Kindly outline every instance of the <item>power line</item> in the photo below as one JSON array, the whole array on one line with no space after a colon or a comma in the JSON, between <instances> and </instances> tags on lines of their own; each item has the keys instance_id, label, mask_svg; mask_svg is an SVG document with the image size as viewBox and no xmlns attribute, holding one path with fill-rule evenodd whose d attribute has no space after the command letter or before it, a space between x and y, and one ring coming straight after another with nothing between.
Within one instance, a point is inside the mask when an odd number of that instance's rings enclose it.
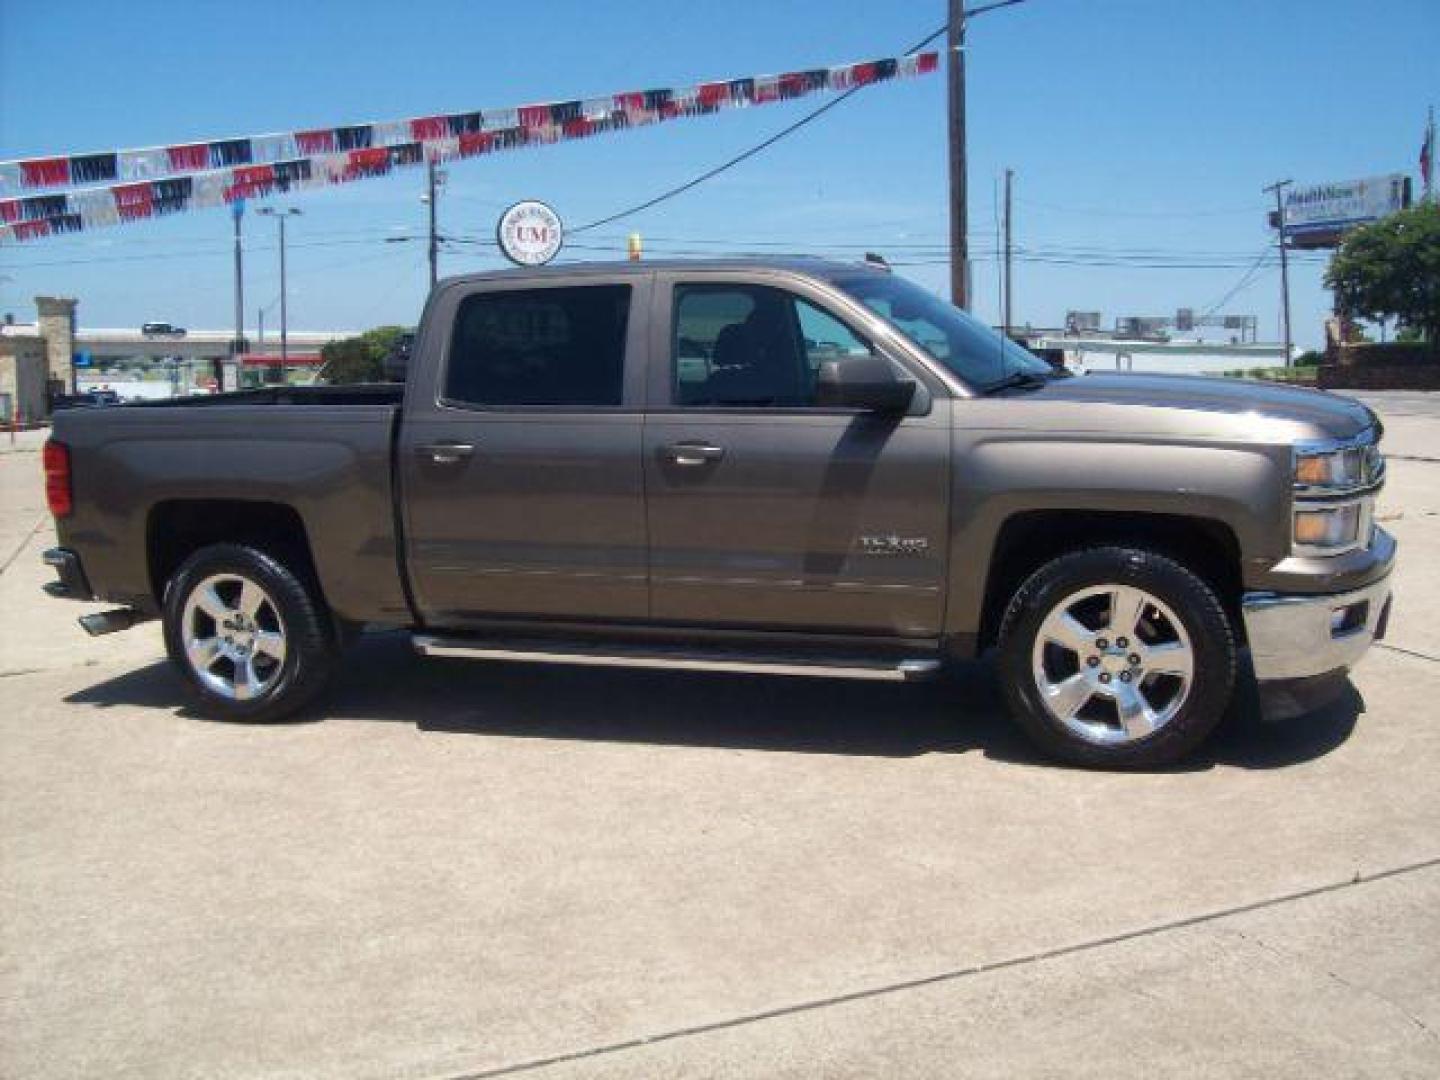
<instances>
[{"instance_id":1,"label":"power line","mask_svg":"<svg viewBox=\"0 0 1440 1080\"><path fill-rule=\"evenodd\" d=\"M93 257L35 262L12 262L5 264L11 269L24 270L65 266L91 265L124 262L165 260L172 261L207 258L226 253L229 249L228 245L167 252L152 252L137 254ZM288 249L307 248L326 248L381 243L382 237L367 239L354 239L323 241L304 241L287 243ZM247 252L277 251L279 246L274 244L262 245L247 246Z\"/></svg>"},{"instance_id":2,"label":"power line","mask_svg":"<svg viewBox=\"0 0 1440 1080\"><path fill-rule=\"evenodd\" d=\"M948 251L948 244L940 241L914 241L878 238L861 241L828 241L809 238L773 239L753 239L661 235L647 237L647 245L653 251L674 252L678 249L699 249L696 254L754 253L767 250L773 253L842 253L880 250L889 253L942 255ZM1252 260L1252 251L1147 247L1115 247L1057 242L1017 245L1015 251L1034 257L1066 258L1078 261L1134 262L1144 264L1179 262L1191 267L1225 269L1250 267ZM614 251L625 242L625 236L618 234L596 234L569 246L578 250ZM460 233L448 238L457 243L494 246L494 239L486 234ZM977 243L990 238L988 234L974 231L971 240ZM1317 252L1308 255L1313 262L1323 262L1328 256Z\"/></svg>"},{"instance_id":3,"label":"power line","mask_svg":"<svg viewBox=\"0 0 1440 1080\"><path fill-rule=\"evenodd\" d=\"M853 87L835 98L825 103L771 136L717 166L697 176L643 202L591 222L569 231L573 233L581 233L638 213L684 193L762 152L796 131L801 129L844 102L863 89L864 85ZM947 32L948 22L905 51L907 55L917 52ZM1000 7L1010 6L1022 0L1003 0L975 10L968 14L977 14Z\"/></svg>"},{"instance_id":4,"label":"power line","mask_svg":"<svg viewBox=\"0 0 1440 1080\"><path fill-rule=\"evenodd\" d=\"M927 265L948 255L948 243L941 240L876 238L865 240L825 241L812 238L774 239L746 239L665 235L648 239L654 254L706 256L825 255L838 258L851 257L858 252L878 250L910 265ZM1115 247L1079 242L1038 242L1015 246L1017 260L1056 265L1213 270L1241 269L1247 272L1262 269L1272 250L1268 247L1253 259L1250 252L1126 246ZM171 243L183 246L165 250L113 255L99 255L29 262L10 260L4 265L13 270L115 263L189 259L221 255L229 249L216 238L174 238ZM424 241L426 236L370 228L316 233L288 245L291 249L336 248ZM619 234L597 234L567 245L571 250L614 253L626 238ZM488 234L452 233L437 238L453 251L458 244L495 248L495 239ZM1317 266L1329 257L1322 252L1291 252L1291 258ZM276 250L275 244L256 243L250 250L260 252ZM972 234L978 244L989 237L977 231Z\"/></svg>"},{"instance_id":5,"label":"power line","mask_svg":"<svg viewBox=\"0 0 1440 1080\"><path fill-rule=\"evenodd\" d=\"M1267 244L1261 251L1259 255L1234 286L1219 299L1211 304L1203 310L1201 318L1207 318L1219 309L1223 307L1236 295L1246 287L1270 254L1270 245Z\"/></svg>"},{"instance_id":6,"label":"power line","mask_svg":"<svg viewBox=\"0 0 1440 1080\"><path fill-rule=\"evenodd\" d=\"M1263 209L1252 205L1189 211L1147 211L1114 209L1107 207L1091 207L1069 206L1030 199L1015 200L1033 208L1084 216L1143 218L1199 218L1247 215L1263 213Z\"/></svg>"},{"instance_id":7,"label":"power line","mask_svg":"<svg viewBox=\"0 0 1440 1080\"><path fill-rule=\"evenodd\" d=\"M946 244L878 241L862 242L817 242L810 240L746 240L669 236L650 238L651 251L655 254L705 256L828 255L839 258L877 249L907 261L907 265L927 265L927 260L944 261L948 248ZM1268 248L1254 261L1239 253L1149 248L1112 248L1058 244L1038 244L1015 246L1017 261L1057 265L1205 270L1259 269L1271 252ZM6 264L13 270L165 260L182 260L222 255L227 249L211 240L208 247ZM297 241L287 246L293 249L319 249L423 241L425 236L401 235L376 235L364 238ZM622 238L595 237L593 243L573 242L566 247L579 251L614 253ZM496 247L492 237L460 234L438 237L442 244ZM1327 256L1317 253L1302 256L1311 266L1323 263ZM275 245L258 244L249 250L259 252L276 250Z\"/></svg>"}]
</instances>

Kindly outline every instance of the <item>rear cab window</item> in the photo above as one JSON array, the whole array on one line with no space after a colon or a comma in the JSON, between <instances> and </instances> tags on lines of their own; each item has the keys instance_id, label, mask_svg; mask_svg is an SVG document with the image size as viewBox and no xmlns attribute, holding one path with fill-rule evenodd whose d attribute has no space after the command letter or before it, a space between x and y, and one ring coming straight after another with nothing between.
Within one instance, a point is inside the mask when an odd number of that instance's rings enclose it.
<instances>
[{"instance_id":1,"label":"rear cab window","mask_svg":"<svg viewBox=\"0 0 1440 1080\"><path fill-rule=\"evenodd\" d=\"M623 399L627 332L633 291L629 284L603 284L478 292L459 301L443 381L442 400L449 405L496 409L542 407L561 409L619 408Z\"/></svg>"}]
</instances>

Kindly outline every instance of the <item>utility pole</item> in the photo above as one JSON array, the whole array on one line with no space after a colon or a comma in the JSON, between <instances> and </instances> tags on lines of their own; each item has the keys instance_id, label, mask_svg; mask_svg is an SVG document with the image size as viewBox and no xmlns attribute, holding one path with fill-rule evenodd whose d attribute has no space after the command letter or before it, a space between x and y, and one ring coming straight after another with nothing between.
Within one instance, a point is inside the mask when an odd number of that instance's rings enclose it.
<instances>
[{"instance_id":1,"label":"utility pole","mask_svg":"<svg viewBox=\"0 0 1440 1080\"><path fill-rule=\"evenodd\" d=\"M1282 303L1284 342L1284 366L1288 368L1291 364L1292 340L1289 285L1288 280L1288 250L1285 214L1282 197L1284 188L1290 185L1293 181L1286 179L1267 186L1262 190L1275 193L1281 262Z\"/></svg>"},{"instance_id":2,"label":"utility pole","mask_svg":"<svg viewBox=\"0 0 1440 1080\"><path fill-rule=\"evenodd\" d=\"M288 321L287 298L286 249L286 215L279 216L280 292L281 321L280 325L281 355L281 385L288 383Z\"/></svg>"},{"instance_id":3,"label":"utility pole","mask_svg":"<svg viewBox=\"0 0 1440 1080\"><path fill-rule=\"evenodd\" d=\"M446 170L437 168L435 156L427 156L427 193L421 196L421 201L428 205L428 241L429 275L430 286L433 291L438 279L438 245L440 238L438 234L437 215L438 195L447 178Z\"/></svg>"},{"instance_id":4,"label":"utility pole","mask_svg":"<svg viewBox=\"0 0 1440 1080\"><path fill-rule=\"evenodd\" d=\"M965 60L964 53L965 13L962 0L948 0L947 54L948 58L948 121L950 208L951 299L956 306L967 310L970 302L969 292L965 84Z\"/></svg>"},{"instance_id":5,"label":"utility pole","mask_svg":"<svg viewBox=\"0 0 1440 1080\"><path fill-rule=\"evenodd\" d=\"M232 205L232 211L234 235L234 304L235 326L233 353L237 356L244 350L243 315L244 306L243 277L242 221L244 210L244 199L236 199Z\"/></svg>"},{"instance_id":6,"label":"utility pole","mask_svg":"<svg viewBox=\"0 0 1440 1080\"><path fill-rule=\"evenodd\" d=\"M1008 339L1013 325L1012 300L1012 202L1013 170L1008 167L1005 172L1004 217L1004 305L1003 312L1004 334Z\"/></svg>"},{"instance_id":7,"label":"utility pole","mask_svg":"<svg viewBox=\"0 0 1440 1080\"><path fill-rule=\"evenodd\" d=\"M287 297L286 252L286 219L290 216L300 215L302 211L294 207L279 209L264 206L257 213L276 218L279 228L280 276L280 333L281 351L280 380L283 386L288 380L288 320Z\"/></svg>"},{"instance_id":8,"label":"utility pole","mask_svg":"<svg viewBox=\"0 0 1440 1080\"><path fill-rule=\"evenodd\" d=\"M427 192L429 232L428 236L429 278L431 291L435 288L438 278L437 209L436 204L436 194L437 190L435 158L427 155Z\"/></svg>"}]
</instances>

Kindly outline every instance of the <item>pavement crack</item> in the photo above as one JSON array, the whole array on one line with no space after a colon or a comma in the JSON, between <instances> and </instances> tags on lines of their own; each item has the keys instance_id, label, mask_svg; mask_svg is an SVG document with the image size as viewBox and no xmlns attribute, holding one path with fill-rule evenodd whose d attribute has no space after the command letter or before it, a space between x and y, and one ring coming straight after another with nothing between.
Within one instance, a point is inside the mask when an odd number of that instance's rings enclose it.
<instances>
[{"instance_id":1,"label":"pavement crack","mask_svg":"<svg viewBox=\"0 0 1440 1080\"><path fill-rule=\"evenodd\" d=\"M681 1028L473 1072L449 1075L445 1080L487 1080L629 1051L660 1043L717 1032L1000 971L1045 962L1192 927L1210 924L1222 919L1255 912L1440 867L1440 855L1368 874L1357 872L1351 877L1317 886L1097 938L991 962L960 967L938 973ZM1410 1017L1433 1037L1435 1033L1416 1018Z\"/></svg>"},{"instance_id":2,"label":"pavement crack","mask_svg":"<svg viewBox=\"0 0 1440 1080\"><path fill-rule=\"evenodd\" d=\"M1232 934L1286 962L1320 974L1352 993L1372 998L1393 1010L1418 1029L1426 1038L1440 1043L1440 1033L1435 1032L1425 1021L1395 1000L1368 986L1356 982L1323 965L1314 964L1301 955L1279 947L1263 939L1259 936L1234 927L1218 928L1226 933Z\"/></svg>"},{"instance_id":3,"label":"pavement crack","mask_svg":"<svg viewBox=\"0 0 1440 1080\"><path fill-rule=\"evenodd\" d=\"M40 531L47 521L45 515L41 515L34 525L0 567L0 574L5 573L24 551L31 541Z\"/></svg>"},{"instance_id":4,"label":"pavement crack","mask_svg":"<svg viewBox=\"0 0 1440 1080\"><path fill-rule=\"evenodd\" d=\"M1413 658L1433 663L1440 663L1440 657L1384 642L1374 642L1374 645L1378 648L1397 653Z\"/></svg>"}]
</instances>

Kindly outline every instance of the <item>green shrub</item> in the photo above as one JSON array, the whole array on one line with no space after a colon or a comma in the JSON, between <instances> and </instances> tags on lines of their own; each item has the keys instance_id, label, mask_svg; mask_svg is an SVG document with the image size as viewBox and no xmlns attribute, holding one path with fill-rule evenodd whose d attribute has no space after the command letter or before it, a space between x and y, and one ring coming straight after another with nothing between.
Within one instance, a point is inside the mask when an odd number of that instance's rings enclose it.
<instances>
[{"instance_id":1,"label":"green shrub","mask_svg":"<svg viewBox=\"0 0 1440 1080\"><path fill-rule=\"evenodd\" d=\"M385 326L367 331L359 335L326 344L321 351L323 364L320 376L324 382L332 385L383 381L382 361L398 339L410 331L400 326Z\"/></svg>"}]
</instances>

